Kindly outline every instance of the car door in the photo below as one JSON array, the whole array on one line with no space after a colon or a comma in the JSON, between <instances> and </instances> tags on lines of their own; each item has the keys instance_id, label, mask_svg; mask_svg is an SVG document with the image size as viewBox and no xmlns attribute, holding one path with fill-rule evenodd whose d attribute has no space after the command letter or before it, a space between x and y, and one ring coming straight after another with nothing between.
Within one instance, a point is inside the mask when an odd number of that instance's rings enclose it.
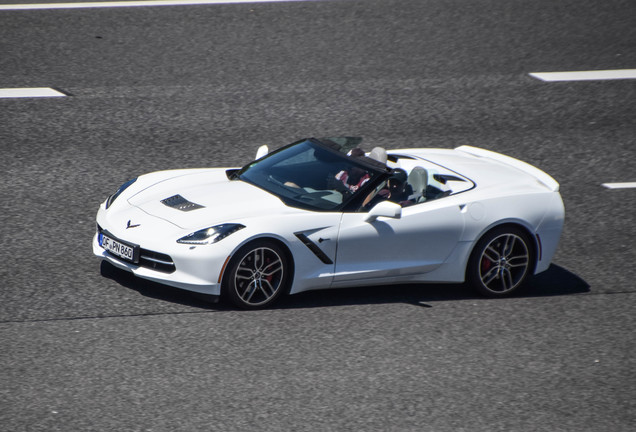
<instances>
[{"instance_id":1,"label":"car door","mask_svg":"<svg viewBox=\"0 0 636 432\"><path fill-rule=\"evenodd\" d=\"M402 208L401 218L380 217L372 221L366 221L368 213L343 213L338 236L334 285L340 282L362 281L372 278L399 277L426 273L439 267L451 253L461 237L464 227L464 214L455 197L449 197L434 201L422 203Z\"/></svg>"}]
</instances>

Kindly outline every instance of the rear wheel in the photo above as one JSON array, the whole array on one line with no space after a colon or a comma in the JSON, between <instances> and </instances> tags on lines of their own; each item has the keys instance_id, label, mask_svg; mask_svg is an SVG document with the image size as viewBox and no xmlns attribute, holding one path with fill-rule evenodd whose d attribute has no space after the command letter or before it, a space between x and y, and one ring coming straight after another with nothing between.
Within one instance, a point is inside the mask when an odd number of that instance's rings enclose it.
<instances>
[{"instance_id":1,"label":"rear wheel","mask_svg":"<svg viewBox=\"0 0 636 432\"><path fill-rule=\"evenodd\" d=\"M532 245L526 233L517 227L501 227L486 233L478 242L470 258L467 273L467 280L469 284L482 294L491 297L500 297L509 295L521 287L531 273L533 258Z\"/></svg>"},{"instance_id":2,"label":"rear wheel","mask_svg":"<svg viewBox=\"0 0 636 432\"><path fill-rule=\"evenodd\" d=\"M260 240L246 245L237 251L230 261L223 283L224 292L229 300L239 308L248 309L262 308L271 305L286 289L290 273L288 261L282 248L272 241Z\"/></svg>"}]
</instances>

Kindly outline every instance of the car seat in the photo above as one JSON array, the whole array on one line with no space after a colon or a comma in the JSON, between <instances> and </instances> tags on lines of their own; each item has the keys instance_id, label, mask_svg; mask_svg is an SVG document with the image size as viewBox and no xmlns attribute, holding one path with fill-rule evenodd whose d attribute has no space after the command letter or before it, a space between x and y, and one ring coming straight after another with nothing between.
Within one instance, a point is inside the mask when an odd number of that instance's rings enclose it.
<instances>
[{"instance_id":1,"label":"car seat","mask_svg":"<svg viewBox=\"0 0 636 432\"><path fill-rule=\"evenodd\" d=\"M408 198L416 203L424 202L426 199L426 191L428 183L428 175L427 170L419 166L415 166L408 175L407 182L412 188L413 194Z\"/></svg>"}]
</instances>

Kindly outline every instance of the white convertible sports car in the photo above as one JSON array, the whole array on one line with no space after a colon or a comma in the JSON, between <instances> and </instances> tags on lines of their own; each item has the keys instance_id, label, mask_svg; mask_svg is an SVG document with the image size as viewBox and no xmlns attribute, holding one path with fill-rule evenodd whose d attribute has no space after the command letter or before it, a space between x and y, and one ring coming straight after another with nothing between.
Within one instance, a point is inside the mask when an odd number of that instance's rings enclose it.
<instances>
[{"instance_id":1,"label":"white convertible sports car","mask_svg":"<svg viewBox=\"0 0 636 432\"><path fill-rule=\"evenodd\" d=\"M555 252L563 226L564 210L557 181L538 168L504 155L469 146L447 149L360 150L360 138L304 139L270 153L262 145L255 160L242 168L215 168L172 170L145 174L126 182L102 203L97 214L97 231L93 241L93 254L140 277L179 288L227 299L240 308L262 308L274 302L280 295L325 288L402 283L468 283L484 295L497 297L511 294L530 276L546 270Z\"/></svg>"}]
</instances>

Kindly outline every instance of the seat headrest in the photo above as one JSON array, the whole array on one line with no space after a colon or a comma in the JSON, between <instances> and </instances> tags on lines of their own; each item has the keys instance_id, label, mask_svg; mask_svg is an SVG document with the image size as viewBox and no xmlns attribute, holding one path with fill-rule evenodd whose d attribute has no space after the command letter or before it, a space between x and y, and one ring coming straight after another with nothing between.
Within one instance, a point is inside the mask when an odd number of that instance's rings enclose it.
<instances>
[{"instance_id":1,"label":"seat headrest","mask_svg":"<svg viewBox=\"0 0 636 432\"><path fill-rule=\"evenodd\" d=\"M385 149L381 147L376 147L371 150L371 151L368 156L368 157L380 162L384 164L386 164L387 160L387 153Z\"/></svg>"}]
</instances>

